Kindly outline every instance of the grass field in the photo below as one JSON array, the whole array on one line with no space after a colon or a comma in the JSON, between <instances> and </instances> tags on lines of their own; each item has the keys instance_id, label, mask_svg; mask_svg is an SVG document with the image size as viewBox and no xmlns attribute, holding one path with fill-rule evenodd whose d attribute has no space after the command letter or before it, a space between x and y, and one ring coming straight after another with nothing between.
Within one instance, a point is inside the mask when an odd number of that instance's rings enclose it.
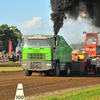
<instances>
[{"instance_id":1,"label":"grass field","mask_svg":"<svg viewBox=\"0 0 100 100\"><path fill-rule=\"evenodd\" d=\"M21 67L0 67L0 71L14 71L23 70Z\"/></svg>"},{"instance_id":2,"label":"grass field","mask_svg":"<svg viewBox=\"0 0 100 100\"><path fill-rule=\"evenodd\" d=\"M47 97L48 98L40 98L36 100L100 100L100 86L97 87L94 87L86 89L75 91L72 92L59 95Z\"/></svg>"}]
</instances>

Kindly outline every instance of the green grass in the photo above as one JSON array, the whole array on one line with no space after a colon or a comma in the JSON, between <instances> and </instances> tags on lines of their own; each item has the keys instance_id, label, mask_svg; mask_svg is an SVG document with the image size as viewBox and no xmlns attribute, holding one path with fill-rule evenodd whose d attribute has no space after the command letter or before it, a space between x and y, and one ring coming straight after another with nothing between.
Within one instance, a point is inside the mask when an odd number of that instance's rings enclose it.
<instances>
[{"instance_id":1,"label":"green grass","mask_svg":"<svg viewBox=\"0 0 100 100\"><path fill-rule=\"evenodd\" d=\"M21 67L0 67L0 71L14 71L23 70Z\"/></svg>"},{"instance_id":2,"label":"green grass","mask_svg":"<svg viewBox=\"0 0 100 100\"><path fill-rule=\"evenodd\" d=\"M36 100L100 100L100 86L97 87L94 87L86 89L75 91L63 94L54 96L52 96L45 98L40 98Z\"/></svg>"}]
</instances>

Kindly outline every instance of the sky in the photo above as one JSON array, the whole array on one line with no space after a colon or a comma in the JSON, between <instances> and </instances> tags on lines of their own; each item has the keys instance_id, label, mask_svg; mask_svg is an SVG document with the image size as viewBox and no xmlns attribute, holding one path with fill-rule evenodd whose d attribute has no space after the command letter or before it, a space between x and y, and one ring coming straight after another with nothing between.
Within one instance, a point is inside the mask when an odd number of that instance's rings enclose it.
<instances>
[{"instance_id":1,"label":"sky","mask_svg":"<svg viewBox=\"0 0 100 100\"><path fill-rule=\"evenodd\" d=\"M15 26L20 30L23 35L28 34L54 34L53 29L53 23L50 15L52 12L50 5L50 0L1 0L0 3L0 25L5 24L7 24L9 26ZM84 42L85 38L85 35L83 35L83 31L90 32L97 32L100 30L91 25L91 24L88 20L84 19L83 19L80 17L76 20L71 19L67 14L67 18L68 19L64 20L64 24L62 28L60 30L58 34L58 35L62 35L64 38L69 44L76 43Z\"/></svg>"}]
</instances>

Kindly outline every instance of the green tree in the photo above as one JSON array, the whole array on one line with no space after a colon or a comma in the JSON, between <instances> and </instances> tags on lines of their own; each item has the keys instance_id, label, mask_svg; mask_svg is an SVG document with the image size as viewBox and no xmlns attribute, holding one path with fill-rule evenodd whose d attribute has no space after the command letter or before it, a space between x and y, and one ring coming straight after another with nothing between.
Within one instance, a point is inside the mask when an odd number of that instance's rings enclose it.
<instances>
[{"instance_id":1,"label":"green tree","mask_svg":"<svg viewBox=\"0 0 100 100\"><path fill-rule=\"evenodd\" d=\"M84 49L85 47L83 46L85 46L84 42L80 42L82 43L78 43L74 44L74 43L69 46L74 50L75 49Z\"/></svg>"},{"instance_id":2,"label":"green tree","mask_svg":"<svg viewBox=\"0 0 100 100\"><path fill-rule=\"evenodd\" d=\"M22 37L22 32L21 34L20 30L17 30L19 29L15 26L10 26L10 27L6 24L2 24L0 27L0 51L5 50L8 52L9 42L10 39L13 43L12 44L13 50L14 52L18 43L18 38L20 38L22 42L21 35Z\"/></svg>"}]
</instances>

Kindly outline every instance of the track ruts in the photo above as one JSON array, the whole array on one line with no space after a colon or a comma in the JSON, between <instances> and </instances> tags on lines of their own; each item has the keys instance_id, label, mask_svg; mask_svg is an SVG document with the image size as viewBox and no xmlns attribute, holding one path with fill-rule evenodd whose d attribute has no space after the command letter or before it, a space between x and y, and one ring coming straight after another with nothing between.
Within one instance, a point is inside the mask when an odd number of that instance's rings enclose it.
<instances>
[{"instance_id":1,"label":"track ruts","mask_svg":"<svg viewBox=\"0 0 100 100\"><path fill-rule=\"evenodd\" d=\"M70 77L64 77L66 76L58 77L46 76L44 75L40 76L40 75L36 73L32 73L32 76L26 76L24 75L24 71L13 71L15 72L11 71L13 72L0 72L0 100L8 100L12 99L14 100L15 95L18 83L22 83L24 88L24 93L25 97L30 96L32 96L42 94L47 92L51 92L65 89L76 88L86 86L98 84L100 84L100 74L94 75L73 75Z\"/></svg>"}]
</instances>

